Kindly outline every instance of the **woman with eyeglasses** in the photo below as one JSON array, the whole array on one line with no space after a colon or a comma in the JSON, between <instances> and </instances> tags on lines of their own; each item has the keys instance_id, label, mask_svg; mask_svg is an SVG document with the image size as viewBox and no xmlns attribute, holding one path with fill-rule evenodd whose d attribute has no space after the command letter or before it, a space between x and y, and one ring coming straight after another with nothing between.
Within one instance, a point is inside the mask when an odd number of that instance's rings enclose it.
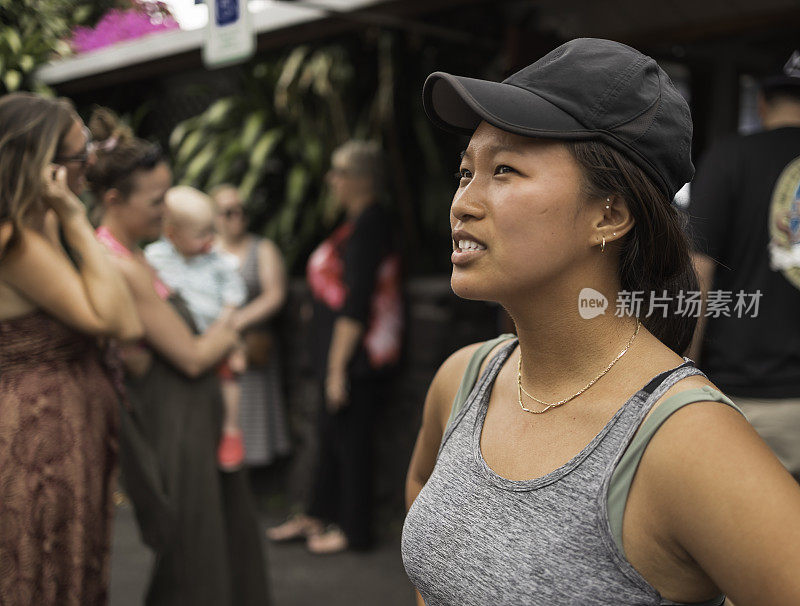
<instances>
[{"instance_id":1,"label":"woman with eyeglasses","mask_svg":"<svg viewBox=\"0 0 800 606\"><path fill-rule=\"evenodd\" d=\"M285 302L287 288L283 258L277 246L271 241L248 232L246 215L242 200L237 188L229 184L222 184L211 190L210 194L217 207L217 244L220 249L234 256L247 289L247 301L238 314L247 356L247 369L239 379L241 391L239 417L244 445L244 463L250 467L270 465L277 458L288 455L291 447L280 379L280 361L272 321Z\"/></svg>"},{"instance_id":2,"label":"woman with eyeglasses","mask_svg":"<svg viewBox=\"0 0 800 606\"><path fill-rule=\"evenodd\" d=\"M265 565L255 510L243 471L223 473L217 467L216 451L222 424L222 401L219 382L212 369L239 339L236 317L218 321L198 336L185 304L158 277L143 255L140 243L157 239L161 233L165 194L172 184L171 170L159 147L135 137L110 111L101 108L94 113L89 123L96 140L96 159L87 174L91 190L104 215L96 236L106 245L130 287L145 332L142 341L121 353L126 366L126 391L130 405L129 414L124 414L120 455L125 490L133 502L143 539L157 553L145 602L149 605L261 606L268 602Z\"/></svg>"},{"instance_id":3,"label":"woman with eyeglasses","mask_svg":"<svg viewBox=\"0 0 800 606\"><path fill-rule=\"evenodd\" d=\"M141 336L142 327L127 285L95 238L78 194L83 190L85 169L93 160L84 125L68 101L17 92L0 100L0 603L12 606L107 604L112 505L118 442L117 391L97 337L131 340ZM60 232L71 254L62 247Z\"/></svg>"},{"instance_id":4,"label":"woman with eyeglasses","mask_svg":"<svg viewBox=\"0 0 800 606\"><path fill-rule=\"evenodd\" d=\"M312 350L314 369L319 388L318 450L307 514L293 516L282 524L267 531L268 538L277 542L302 539L313 554L332 554L348 549L363 550L372 545L372 462L373 422L377 410L386 399L387 372L399 359L403 315L401 296L400 259L391 217L380 202L385 186L382 150L377 142L350 140L333 151L327 181L334 199L346 216L342 224L312 252L307 265L307 277L313 299Z\"/></svg>"}]
</instances>

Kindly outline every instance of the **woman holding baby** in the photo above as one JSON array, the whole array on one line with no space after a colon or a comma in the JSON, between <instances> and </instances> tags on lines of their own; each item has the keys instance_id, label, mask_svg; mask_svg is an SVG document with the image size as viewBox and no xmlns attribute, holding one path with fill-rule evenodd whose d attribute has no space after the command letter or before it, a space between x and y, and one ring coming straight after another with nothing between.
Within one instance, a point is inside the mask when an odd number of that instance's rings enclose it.
<instances>
[{"instance_id":1,"label":"woman holding baby","mask_svg":"<svg viewBox=\"0 0 800 606\"><path fill-rule=\"evenodd\" d=\"M237 317L230 315L212 323L202 335L196 334L195 324L184 302L159 278L140 250L139 243L160 237L167 193L173 183L169 166L158 147L138 139L109 112L98 109L89 124L97 144L97 160L87 173L90 187L104 213L97 235L113 254L114 262L129 286L145 335L139 345L123 349L130 414L123 417L121 464L127 490L135 506L143 538L158 553L146 599L146 604L262 605L268 601L264 562L254 506L242 472L221 473L217 466L216 449L222 426L222 400L218 381L213 370L239 340Z\"/></svg>"}]
</instances>

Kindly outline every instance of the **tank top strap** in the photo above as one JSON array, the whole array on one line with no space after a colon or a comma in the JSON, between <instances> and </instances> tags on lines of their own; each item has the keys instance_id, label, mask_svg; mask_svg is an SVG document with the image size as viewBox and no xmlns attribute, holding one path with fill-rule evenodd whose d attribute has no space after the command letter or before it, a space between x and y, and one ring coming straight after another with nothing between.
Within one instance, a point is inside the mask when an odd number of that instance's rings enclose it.
<instances>
[{"instance_id":1,"label":"tank top strap","mask_svg":"<svg viewBox=\"0 0 800 606\"><path fill-rule=\"evenodd\" d=\"M611 477L607 494L608 510L608 518L613 538L620 552L624 553L622 543L622 530L624 511L632 482L641 459L652 437L669 417L682 408L690 404L703 401L714 401L726 404L741 413L740 409L726 396L717 390L707 386L682 391L671 396L658 405L639 427L619 461ZM646 413L652 406L645 409ZM662 393L666 390L658 389ZM654 401L659 399L655 396Z\"/></svg>"},{"instance_id":2,"label":"tank top strap","mask_svg":"<svg viewBox=\"0 0 800 606\"><path fill-rule=\"evenodd\" d=\"M244 274L246 272L258 272L258 249L260 241L260 238L253 236L246 255L240 266L240 272Z\"/></svg>"},{"instance_id":3,"label":"tank top strap","mask_svg":"<svg viewBox=\"0 0 800 606\"><path fill-rule=\"evenodd\" d=\"M658 375L641 391L648 395L645 404L641 409L630 440L621 454L609 480L606 506L608 522L613 540L620 554L624 555L622 536L623 519L628 496L638 466L649 443L658 430L669 417L682 408L693 403L705 401L716 401L732 407L741 413L738 407L726 396L717 390L707 386L689 389L672 395L656 406L655 405L667 390L680 380L690 375L705 374L696 368L691 360L685 357L685 362L677 368ZM662 599L661 606L722 606L725 601L725 594L700 603L685 604Z\"/></svg>"},{"instance_id":4,"label":"tank top strap","mask_svg":"<svg viewBox=\"0 0 800 606\"><path fill-rule=\"evenodd\" d=\"M248 253L248 260L256 264L258 259L257 255L261 239L256 236L254 236L250 245Z\"/></svg>"},{"instance_id":5,"label":"tank top strap","mask_svg":"<svg viewBox=\"0 0 800 606\"><path fill-rule=\"evenodd\" d=\"M474 353L467 365L452 405L440 446L440 450L462 415L485 385L493 382L500 368L513 350L517 342L516 336L512 334L503 334L480 345ZM490 361L479 380L478 376L481 366L493 349L503 343L507 343Z\"/></svg>"}]
</instances>

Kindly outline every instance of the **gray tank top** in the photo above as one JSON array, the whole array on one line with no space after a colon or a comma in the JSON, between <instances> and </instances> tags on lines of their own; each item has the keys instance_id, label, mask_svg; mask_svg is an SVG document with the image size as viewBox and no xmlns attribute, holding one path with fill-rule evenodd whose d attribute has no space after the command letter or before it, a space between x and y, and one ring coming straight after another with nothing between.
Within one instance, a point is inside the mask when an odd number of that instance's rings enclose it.
<instances>
[{"instance_id":1,"label":"gray tank top","mask_svg":"<svg viewBox=\"0 0 800 606\"><path fill-rule=\"evenodd\" d=\"M649 410L670 387L684 377L703 373L687 363L654 378L648 385L631 397L582 451L564 465L542 477L521 482L504 479L489 468L480 451L480 439L492 386L500 369L517 344L516 339L506 345L494 356L462 407L447 426L433 472L407 514L402 534L402 557L409 578L422 595L427 606L485 606L489 604L531 606L650 606L676 604L664 599L629 563L613 533L608 511L609 485L619 462ZM723 596L703 604L722 604Z\"/></svg>"}]
</instances>

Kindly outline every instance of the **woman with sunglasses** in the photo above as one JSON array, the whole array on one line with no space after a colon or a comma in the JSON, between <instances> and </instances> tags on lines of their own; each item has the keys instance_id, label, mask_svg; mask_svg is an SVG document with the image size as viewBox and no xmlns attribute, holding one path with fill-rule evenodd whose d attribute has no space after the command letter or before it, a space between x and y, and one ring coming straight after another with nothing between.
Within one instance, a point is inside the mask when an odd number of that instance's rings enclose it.
<instances>
[{"instance_id":1,"label":"woman with sunglasses","mask_svg":"<svg viewBox=\"0 0 800 606\"><path fill-rule=\"evenodd\" d=\"M139 242L156 240L161 233L165 194L172 184L171 170L159 147L135 137L109 110L98 109L89 122L96 141L96 159L87 174L91 189L104 214L96 235L106 245L130 287L145 333L140 343L123 351L127 374L125 382L130 414L124 414L120 455L124 483L134 505L142 536L156 555L145 604L186 604L216 606L261 606L267 602L266 572L255 509L243 472L222 473L217 467L216 450L222 423L222 402L219 382L212 370L239 338L235 317L211 325L206 332L198 336L185 304L162 283L143 255Z\"/></svg>"},{"instance_id":2,"label":"woman with sunglasses","mask_svg":"<svg viewBox=\"0 0 800 606\"><path fill-rule=\"evenodd\" d=\"M697 318L685 312L686 297L698 288L680 215L670 200L694 172L690 157L692 126L688 106L657 62L629 47L608 40L580 39L569 42L500 83L435 72L426 81L423 96L426 111L436 125L469 136L451 209L453 289L461 297L501 302L515 322L518 336L460 350L442 365L430 388L407 480L408 511L401 546L406 570L427 606L505 604L555 605L611 605L722 604L727 593L737 606L800 604L800 489L729 399L684 357Z\"/></svg>"},{"instance_id":3,"label":"woman with sunglasses","mask_svg":"<svg viewBox=\"0 0 800 606\"><path fill-rule=\"evenodd\" d=\"M271 241L248 232L244 206L237 188L229 184L222 184L211 190L210 194L217 207L216 227L218 236L217 246L236 258L240 273L247 287L247 301L238 315L247 356L247 369L239 378L241 392L239 416L244 442L244 463L251 467L268 465L290 452L290 440L282 393L279 354L272 324L273 319L283 306L287 290L284 262L278 247Z\"/></svg>"},{"instance_id":4,"label":"woman with sunglasses","mask_svg":"<svg viewBox=\"0 0 800 606\"><path fill-rule=\"evenodd\" d=\"M83 124L68 101L17 92L0 99L0 353L0 603L11 605L62 605L103 604L107 603L112 507L118 437L117 403L119 396L98 345L98 336L129 340L140 337L142 329L128 287L95 237L78 196L83 188L85 167L92 161ZM61 232L70 254L61 246Z\"/></svg>"}]
</instances>

